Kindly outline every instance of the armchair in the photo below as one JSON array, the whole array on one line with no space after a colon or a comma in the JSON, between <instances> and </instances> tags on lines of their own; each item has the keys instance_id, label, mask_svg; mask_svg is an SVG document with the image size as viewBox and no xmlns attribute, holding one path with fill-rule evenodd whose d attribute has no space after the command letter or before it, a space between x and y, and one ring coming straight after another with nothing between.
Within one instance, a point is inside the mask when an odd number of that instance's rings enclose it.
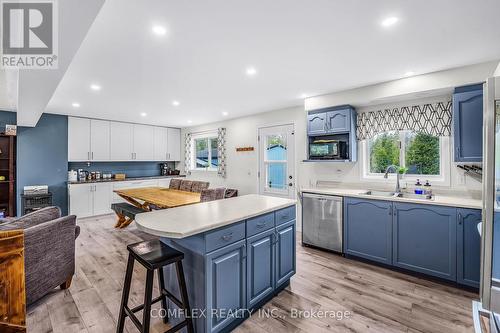
<instances>
[{"instance_id":1,"label":"armchair","mask_svg":"<svg viewBox=\"0 0 500 333\"><path fill-rule=\"evenodd\" d=\"M26 284L26 301L28 305L39 299L59 285L63 290L69 288L75 269L75 239L79 236L80 228L76 224L76 215L61 217L61 210L57 207L47 207L0 225L0 231L20 229L24 229L24 248Z\"/></svg>"}]
</instances>

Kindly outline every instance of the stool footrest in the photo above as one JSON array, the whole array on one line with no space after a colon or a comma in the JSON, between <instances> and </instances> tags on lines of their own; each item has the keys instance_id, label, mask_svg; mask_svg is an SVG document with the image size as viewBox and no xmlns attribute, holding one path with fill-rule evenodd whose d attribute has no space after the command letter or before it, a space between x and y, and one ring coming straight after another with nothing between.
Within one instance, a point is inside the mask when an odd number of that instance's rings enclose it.
<instances>
[{"instance_id":1,"label":"stool footrest","mask_svg":"<svg viewBox=\"0 0 500 333\"><path fill-rule=\"evenodd\" d=\"M129 317L134 324L139 330L140 331L142 331L142 325L138 318L135 316L136 315L132 312L133 311L126 306L124 307L125 315Z\"/></svg>"},{"instance_id":2,"label":"stool footrest","mask_svg":"<svg viewBox=\"0 0 500 333\"><path fill-rule=\"evenodd\" d=\"M184 304L177 298L167 290L166 289L162 289L162 293L165 297L166 296L175 304L180 308L184 308Z\"/></svg>"},{"instance_id":3,"label":"stool footrest","mask_svg":"<svg viewBox=\"0 0 500 333\"><path fill-rule=\"evenodd\" d=\"M170 333L179 331L182 328L187 325L187 320L184 320L168 330L163 333Z\"/></svg>"},{"instance_id":4,"label":"stool footrest","mask_svg":"<svg viewBox=\"0 0 500 333\"><path fill-rule=\"evenodd\" d=\"M143 309L145 305L143 304L141 304L129 310L133 313L135 313ZM154 304L162 300L165 295L163 294L155 298L151 301L151 304Z\"/></svg>"}]
</instances>

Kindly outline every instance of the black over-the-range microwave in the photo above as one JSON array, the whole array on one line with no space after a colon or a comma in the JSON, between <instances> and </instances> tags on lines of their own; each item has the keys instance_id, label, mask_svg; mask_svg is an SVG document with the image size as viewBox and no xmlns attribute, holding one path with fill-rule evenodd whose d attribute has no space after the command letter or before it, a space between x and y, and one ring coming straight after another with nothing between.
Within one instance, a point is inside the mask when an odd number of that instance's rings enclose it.
<instances>
[{"instance_id":1,"label":"black over-the-range microwave","mask_svg":"<svg viewBox=\"0 0 500 333\"><path fill-rule=\"evenodd\" d=\"M347 145L347 141L324 139L319 139L309 142L309 159L314 160L345 160L349 159Z\"/></svg>"}]
</instances>

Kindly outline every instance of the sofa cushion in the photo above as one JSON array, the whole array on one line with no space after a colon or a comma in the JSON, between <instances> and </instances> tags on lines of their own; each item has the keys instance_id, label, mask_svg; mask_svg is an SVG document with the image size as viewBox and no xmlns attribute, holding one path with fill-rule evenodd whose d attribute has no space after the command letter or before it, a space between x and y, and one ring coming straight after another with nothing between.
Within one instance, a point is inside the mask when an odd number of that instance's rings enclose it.
<instances>
[{"instance_id":1,"label":"sofa cushion","mask_svg":"<svg viewBox=\"0 0 500 333\"><path fill-rule=\"evenodd\" d=\"M61 212L60 208L55 206L47 207L41 209L25 215L21 217L5 223L0 224L0 230L26 229L36 225L60 218L61 216Z\"/></svg>"}]
</instances>

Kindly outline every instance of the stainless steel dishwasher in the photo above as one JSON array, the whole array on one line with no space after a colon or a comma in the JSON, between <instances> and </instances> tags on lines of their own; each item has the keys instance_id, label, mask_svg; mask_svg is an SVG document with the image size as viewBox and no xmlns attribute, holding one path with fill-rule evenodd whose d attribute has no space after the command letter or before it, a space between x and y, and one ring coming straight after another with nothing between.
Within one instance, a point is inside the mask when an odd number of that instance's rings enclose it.
<instances>
[{"instance_id":1,"label":"stainless steel dishwasher","mask_svg":"<svg viewBox=\"0 0 500 333\"><path fill-rule=\"evenodd\" d=\"M337 196L313 194L314 193L302 193L302 244L309 245L333 251L342 253L343 235L343 198Z\"/></svg>"}]
</instances>

